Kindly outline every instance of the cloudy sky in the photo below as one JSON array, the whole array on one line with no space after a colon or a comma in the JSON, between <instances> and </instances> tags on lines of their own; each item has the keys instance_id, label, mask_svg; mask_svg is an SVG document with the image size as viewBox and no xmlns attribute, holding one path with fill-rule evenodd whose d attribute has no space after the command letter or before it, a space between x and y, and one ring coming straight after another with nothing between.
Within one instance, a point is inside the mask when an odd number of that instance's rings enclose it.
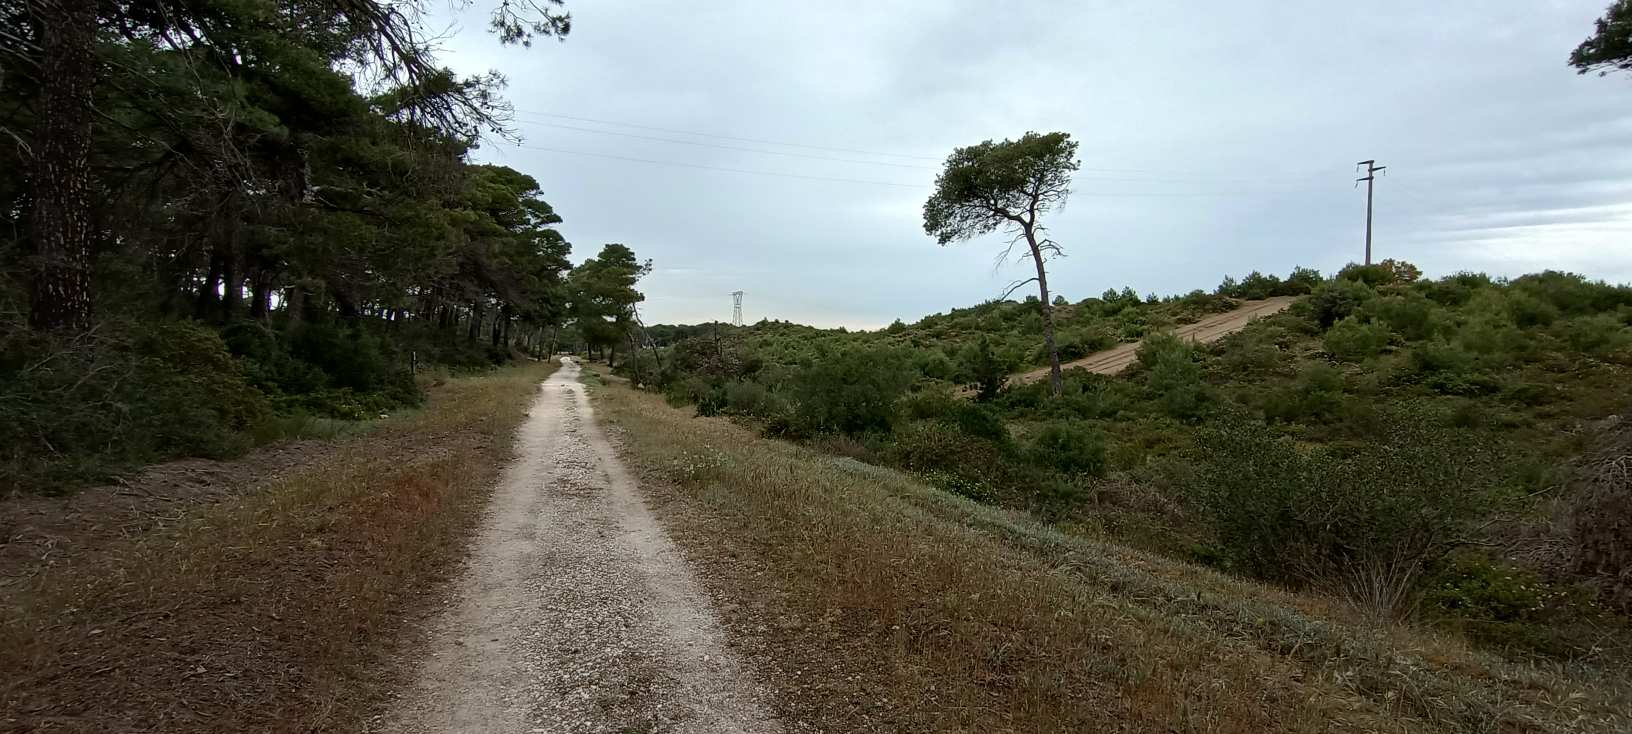
<instances>
[{"instance_id":1,"label":"cloudy sky","mask_svg":"<svg viewBox=\"0 0 1632 734\"><path fill-rule=\"evenodd\" d=\"M1474 269L1507 276L1553 267L1619 282L1632 280L1632 77L1577 76L1564 62L1608 1L1507 0L1479 3L1095 2L652 2L568 0L575 27L566 42L501 49L486 31L483 5L432 20L448 29L442 60L463 73L497 69L508 77L523 148L489 141L478 156L536 176L581 260L607 242L624 242L655 263L642 312L649 323L730 319L730 291L745 290L745 319L777 318L828 326L873 327L991 299L1028 272L1028 263L995 263L1000 236L943 248L922 232L921 209L940 162L954 147L1036 131L1067 131L1080 141L1081 169L1068 205L1047 222L1068 256L1050 264L1053 289L1074 300L1123 286L1163 294L1214 287L1224 275L1310 266L1329 272L1363 253L1364 188L1354 188L1355 161L1373 158L1389 167L1377 190L1375 252L1416 262L1431 275Z\"/></svg>"}]
</instances>

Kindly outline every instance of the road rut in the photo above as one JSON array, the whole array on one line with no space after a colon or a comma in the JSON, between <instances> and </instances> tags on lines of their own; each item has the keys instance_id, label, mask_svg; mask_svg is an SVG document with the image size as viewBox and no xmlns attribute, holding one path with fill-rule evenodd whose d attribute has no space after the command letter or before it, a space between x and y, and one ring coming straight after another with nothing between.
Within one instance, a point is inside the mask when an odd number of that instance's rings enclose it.
<instances>
[{"instance_id":1,"label":"road rut","mask_svg":"<svg viewBox=\"0 0 1632 734\"><path fill-rule=\"evenodd\" d=\"M688 567L642 501L636 485L597 426L576 365L570 359L544 385L518 438L518 454L493 498L454 598L431 629L428 651L418 665L417 680L382 720L380 732L779 732L763 690L725 643L725 634Z\"/></svg>"}]
</instances>

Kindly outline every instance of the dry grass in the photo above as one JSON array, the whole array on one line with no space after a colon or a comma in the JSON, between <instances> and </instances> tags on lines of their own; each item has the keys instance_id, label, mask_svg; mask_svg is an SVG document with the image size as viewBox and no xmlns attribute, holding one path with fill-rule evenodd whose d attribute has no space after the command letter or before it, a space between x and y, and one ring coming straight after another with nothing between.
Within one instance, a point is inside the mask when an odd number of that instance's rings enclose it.
<instances>
[{"instance_id":1,"label":"dry grass","mask_svg":"<svg viewBox=\"0 0 1632 734\"><path fill-rule=\"evenodd\" d=\"M388 681L384 662L404 639L407 626L463 553L465 537L501 467L510 459L511 437L547 367L529 365L439 385L425 409L390 419L378 429L233 500L191 507L173 523L127 535L117 527L102 527L96 537L76 539L74 555L9 588L0 611L0 729L20 731L357 731Z\"/></svg>"},{"instance_id":2,"label":"dry grass","mask_svg":"<svg viewBox=\"0 0 1632 734\"><path fill-rule=\"evenodd\" d=\"M829 730L1254 732L1271 731L1402 731L1506 732L1625 731L1630 700L1623 683L1556 671L1516 667L1449 641L1400 626L1369 624L1341 604L1257 585L1108 542L1058 532L1025 516L979 505L930 489L898 473L757 436L723 419L696 419L653 396L612 385L597 391L600 415L612 423L675 534L719 600L722 613L774 689L787 720L816 722Z\"/></svg>"}]
</instances>

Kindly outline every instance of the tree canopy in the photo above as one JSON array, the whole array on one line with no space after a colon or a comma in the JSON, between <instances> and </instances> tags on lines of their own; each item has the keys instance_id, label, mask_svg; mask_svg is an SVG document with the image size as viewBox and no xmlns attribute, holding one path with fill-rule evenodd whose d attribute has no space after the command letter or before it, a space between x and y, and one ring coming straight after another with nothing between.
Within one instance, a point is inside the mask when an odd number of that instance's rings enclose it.
<instances>
[{"instance_id":1,"label":"tree canopy","mask_svg":"<svg viewBox=\"0 0 1632 734\"><path fill-rule=\"evenodd\" d=\"M1023 241L1035 267L1035 276L1012 284L1009 293L1031 281L1038 284L1046 349L1050 357L1052 391L1059 396L1063 386L1045 263L1048 258L1063 254L1058 244L1047 236L1040 217L1065 203L1072 177L1080 165L1075 157L1077 145L1066 132L1042 133L1028 132L1018 140L988 141L953 151L936 181L934 193L924 206L924 229L943 246L1003 229L1012 236L1004 256Z\"/></svg>"},{"instance_id":2,"label":"tree canopy","mask_svg":"<svg viewBox=\"0 0 1632 734\"><path fill-rule=\"evenodd\" d=\"M6 274L33 285L25 307L38 327L84 331L93 305L110 299L93 280L98 258L147 251L154 276L199 297L201 315L214 309L229 317L241 300L239 282L258 292L251 308L261 308L273 292L303 281L319 285L348 312L364 298L401 304L380 292L381 280L405 288L404 273L421 271L414 255L439 260L423 243L465 231L464 211L465 157L483 134L509 135L510 108L500 95L504 80L494 72L463 79L438 64L419 4L363 0L212 0L175 4L154 2L70 3L53 0L0 0L0 79L8 104L0 107L0 130L10 143L0 155L0 216L6 225L8 261L26 265ZM527 44L537 36L562 38L572 27L558 0L502 2L490 21L501 42Z\"/></svg>"},{"instance_id":3,"label":"tree canopy","mask_svg":"<svg viewBox=\"0 0 1632 734\"><path fill-rule=\"evenodd\" d=\"M1632 69L1632 0L1615 0L1606 10L1604 15L1596 21L1593 35L1586 39L1571 53L1568 63L1583 74L1593 72L1604 75L1612 71L1624 71Z\"/></svg>"},{"instance_id":4,"label":"tree canopy","mask_svg":"<svg viewBox=\"0 0 1632 734\"><path fill-rule=\"evenodd\" d=\"M509 136L509 111L498 74L461 77L438 63L418 3L380 0L195 0L185 3L0 0L0 254L0 421L3 464L16 468L41 456L106 456L111 463L211 452L265 410L357 419L418 399L412 368L435 363L462 370L504 361L517 351L544 352L587 331L606 345L623 340L641 266L626 246L609 247L587 273L569 279L571 246L537 179L511 168L471 160L484 135ZM490 21L501 43L565 37L571 21L555 0L514 0L500 4ZM188 435L121 430L132 425L195 426Z\"/></svg>"},{"instance_id":5,"label":"tree canopy","mask_svg":"<svg viewBox=\"0 0 1632 734\"><path fill-rule=\"evenodd\" d=\"M1039 216L1064 203L1069 194L1070 177L1080 167L1075 158L1077 144L1064 132L1043 134L1028 132L1018 140L989 141L956 150L947 158L943 172L937 178L934 193L924 206L924 229L942 245L990 233L1000 228L1023 227L1028 222L1035 224Z\"/></svg>"}]
</instances>

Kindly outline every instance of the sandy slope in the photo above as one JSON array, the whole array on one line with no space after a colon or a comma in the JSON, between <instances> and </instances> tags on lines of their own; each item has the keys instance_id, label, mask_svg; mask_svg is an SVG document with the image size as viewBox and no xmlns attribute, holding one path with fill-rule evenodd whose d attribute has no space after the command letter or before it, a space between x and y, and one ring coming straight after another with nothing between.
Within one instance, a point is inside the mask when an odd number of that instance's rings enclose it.
<instances>
[{"instance_id":1,"label":"sandy slope","mask_svg":"<svg viewBox=\"0 0 1632 734\"><path fill-rule=\"evenodd\" d=\"M1247 301L1239 308L1230 312L1213 315L1195 323L1177 328L1173 333L1180 338L1201 343L1211 342L1243 328L1254 319L1280 312L1290 306L1296 297L1276 297L1258 301ZM1101 374L1117 374L1135 361L1139 342L1122 344L1071 362L1062 363L1062 370L1082 369ZM1022 384L1048 379L1049 367L1042 367L1011 376L1011 383Z\"/></svg>"}]
</instances>

